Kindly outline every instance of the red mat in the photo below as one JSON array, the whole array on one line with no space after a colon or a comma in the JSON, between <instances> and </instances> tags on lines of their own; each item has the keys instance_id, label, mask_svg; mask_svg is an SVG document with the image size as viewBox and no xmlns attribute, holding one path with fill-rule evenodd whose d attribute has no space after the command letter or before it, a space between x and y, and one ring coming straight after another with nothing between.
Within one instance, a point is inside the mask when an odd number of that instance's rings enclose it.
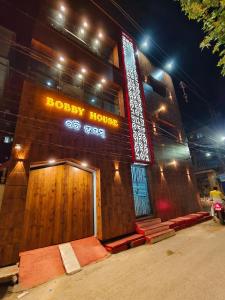
<instances>
[{"instance_id":1,"label":"red mat","mask_svg":"<svg viewBox=\"0 0 225 300\"><path fill-rule=\"evenodd\" d=\"M58 246L52 246L33 250L20 253L19 277L19 283L22 288L31 288L53 279L65 273L65 271L62 263L60 254Z\"/></svg>"},{"instance_id":2,"label":"red mat","mask_svg":"<svg viewBox=\"0 0 225 300\"><path fill-rule=\"evenodd\" d=\"M90 237L83 239L70 242L76 255L79 261L81 266L84 266L97 261L104 258L108 256L109 254L106 250L101 244L95 237Z\"/></svg>"},{"instance_id":3,"label":"red mat","mask_svg":"<svg viewBox=\"0 0 225 300\"><path fill-rule=\"evenodd\" d=\"M59 250L58 245L52 246L33 250L20 253L19 278L19 283L22 288L27 289L39 285L55 278L65 273ZM91 263L95 262L108 256L109 254L106 250L101 244L95 237L91 237L79 240L71 242L72 247L82 267Z\"/></svg>"}]
</instances>

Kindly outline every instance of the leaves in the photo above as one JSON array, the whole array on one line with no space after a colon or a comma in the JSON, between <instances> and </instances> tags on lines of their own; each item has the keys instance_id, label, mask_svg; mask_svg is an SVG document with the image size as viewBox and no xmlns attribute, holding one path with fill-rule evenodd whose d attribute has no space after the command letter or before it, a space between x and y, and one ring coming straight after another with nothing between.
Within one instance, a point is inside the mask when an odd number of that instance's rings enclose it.
<instances>
[{"instance_id":1,"label":"leaves","mask_svg":"<svg viewBox=\"0 0 225 300\"><path fill-rule=\"evenodd\" d=\"M205 34L204 40L199 44L201 49L207 48L211 49L213 54L217 53L220 59L217 65L221 68L221 74L225 77L225 0L174 0L180 3L182 10L190 20L194 20L202 24L202 29Z\"/></svg>"}]
</instances>

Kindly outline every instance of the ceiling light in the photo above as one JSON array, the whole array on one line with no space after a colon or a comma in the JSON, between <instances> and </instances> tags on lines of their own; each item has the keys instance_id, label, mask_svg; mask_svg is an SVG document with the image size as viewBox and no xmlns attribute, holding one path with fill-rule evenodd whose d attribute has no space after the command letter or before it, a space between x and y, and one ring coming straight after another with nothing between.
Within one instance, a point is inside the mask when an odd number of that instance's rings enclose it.
<instances>
[{"instance_id":1,"label":"ceiling light","mask_svg":"<svg viewBox=\"0 0 225 300\"><path fill-rule=\"evenodd\" d=\"M106 83L106 79L104 78L102 78L101 81L103 84Z\"/></svg>"},{"instance_id":2,"label":"ceiling light","mask_svg":"<svg viewBox=\"0 0 225 300\"><path fill-rule=\"evenodd\" d=\"M60 8L61 11L64 12L66 11L64 10L66 10L64 5L61 5Z\"/></svg>"},{"instance_id":3,"label":"ceiling light","mask_svg":"<svg viewBox=\"0 0 225 300\"><path fill-rule=\"evenodd\" d=\"M46 81L47 86L51 87L52 86L52 82L48 80L47 83Z\"/></svg>"},{"instance_id":4,"label":"ceiling light","mask_svg":"<svg viewBox=\"0 0 225 300\"><path fill-rule=\"evenodd\" d=\"M79 72L78 77L79 79L83 79L83 75L80 73Z\"/></svg>"},{"instance_id":5,"label":"ceiling light","mask_svg":"<svg viewBox=\"0 0 225 300\"><path fill-rule=\"evenodd\" d=\"M60 62L65 62L65 58L62 56L59 57Z\"/></svg>"},{"instance_id":6,"label":"ceiling light","mask_svg":"<svg viewBox=\"0 0 225 300\"><path fill-rule=\"evenodd\" d=\"M92 103L95 103L96 101L93 97L91 100Z\"/></svg>"},{"instance_id":7,"label":"ceiling light","mask_svg":"<svg viewBox=\"0 0 225 300\"><path fill-rule=\"evenodd\" d=\"M57 161L55 159L51 159L47 162L50 164L53 164Z\"/></svg>"},{"instance_id":8,"label":"ceiling light","mask_svg":"<svg viewBox=\"0 0 225 300\"><path fill-rule=\"evenodd\" d=\"M96 40L94 41L96 45L100 45L98 44L100 43L98 39L94 39Z\"/></svg>"},{"instance_id":9,"label":"ceiling light","mask_svg":"<svg viewBox=\"0 0 225 300\"><path fill-rule=\"evenodd\" d=\"M84 74L88 73L86 72L88 71L84 68L81 68L81 72Z\"/></svg>"},{"instance_id":10,"label":"ceiling light","mask_svg":"<svg viewBox=\"0 0 225 300\"><path fill-rule=\"evenodd\" d=\"M58 63L56 64L58 65L56 65L58 69L62 69L62 65Z\"/></svg>"},{"instance_id":11,"label":"ceiling light","mask_svg":"<svg viewBox=\"0 0 225 300\"><path fill-rule=\"evenodd\" d=\"M206 153L206 157L211 157L211 153L207 152L209 153Z\"/></svg>"},{"instance_id":12,"label":"ceiling light","mask_svg":"<svg viewBox=\"0 0 225 300\"><path fill-rule=\"evenodd\" d=\"M83 25L85 28L88 28L88 23L85 21L84 20Z\"/></svg>"},{"instance_id":13,"label":"ceiling light","mask_svg":"<svg viewBox=\"0 0 225 300\"><path fill-rule=\"evenodd\" d=\"M98 36L101 40L103 38L103 34L104 33L100 32L99 31Z\"/></svg>"},{"instance_id":14,"label":"ceiling light","mask_svg":"<svg viewBox=\"0 0 225 300\"><path fill-rule=\"evenodd\" d=\"M87 162L83 162L82 161L81 166L86 167L88 166Z\"/></svg>"}]
</instances>

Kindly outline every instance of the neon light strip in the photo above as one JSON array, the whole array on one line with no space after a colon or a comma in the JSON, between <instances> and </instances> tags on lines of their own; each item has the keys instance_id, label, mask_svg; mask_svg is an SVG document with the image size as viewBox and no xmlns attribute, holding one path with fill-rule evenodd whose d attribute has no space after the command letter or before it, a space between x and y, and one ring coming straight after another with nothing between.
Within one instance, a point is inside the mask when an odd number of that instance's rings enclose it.
<instances>
[{"instance_id":1,"label":"neon light strip","mask_svg":"<svg viewBox=\"0 0 225 300\"><path fill-rule=\"evenodd\" d=\"M122 42L124 62L125 71L127 86L128 100L127 98L128 106L128 112L130 115L130 129L132 137L133 143L133 160L137 162L150 162L150 153L148 143L147 135L143 110L142 98L136 65L135 52L134 46L130 39L124 34L122 36Z\"/></svg>"}]
</instances>

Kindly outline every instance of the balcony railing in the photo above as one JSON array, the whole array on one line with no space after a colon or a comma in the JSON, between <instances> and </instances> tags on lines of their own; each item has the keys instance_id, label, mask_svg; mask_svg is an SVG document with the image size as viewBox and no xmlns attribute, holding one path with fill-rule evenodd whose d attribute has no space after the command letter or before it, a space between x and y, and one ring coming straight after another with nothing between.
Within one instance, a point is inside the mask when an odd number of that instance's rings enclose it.
<instances>
[{"instance_id":1,"label":"balcony railing","mask_svg":"<svg viewBox=\"0 0 225 300\"><path fill-rule=\"evenodd\" d=\"M67 74L61 73L46 66L39 62L35 61L36 62L31 62L29 69L29 76L33 81L46 87L50 89L56 90L60 91L66 95L77 100L86 102L88 104L114 114L120 115L119 102L119 91L109 87L105 88L106 87L98 88L95 84L91 82L87 82L81 79L76 75L72 77Z\"/></svg>"}]
</instances>

